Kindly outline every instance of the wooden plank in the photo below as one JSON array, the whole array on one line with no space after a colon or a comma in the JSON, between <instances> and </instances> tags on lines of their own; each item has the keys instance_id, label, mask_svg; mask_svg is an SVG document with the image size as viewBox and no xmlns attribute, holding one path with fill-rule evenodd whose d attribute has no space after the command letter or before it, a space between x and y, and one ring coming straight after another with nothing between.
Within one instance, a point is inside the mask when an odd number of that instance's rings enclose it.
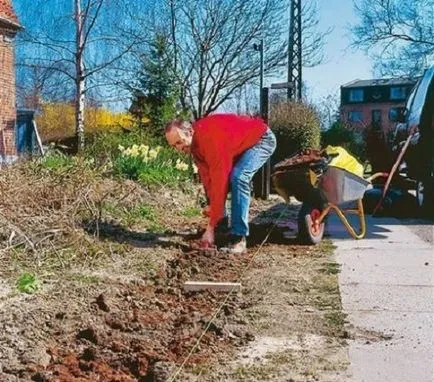
<instances>
[{"instance_id":1,"label":"wooden plank","mask_svg":"<svg viewBox=\"0 0 434 382\"><path fill-rule=\"evenodd\" d=\"M187 281L184 285L184 291L194 291L211 290L228 292L232 290L237 292L241 290L241 283L221 282L197 281Z\"/></svg>"}]
</instances>

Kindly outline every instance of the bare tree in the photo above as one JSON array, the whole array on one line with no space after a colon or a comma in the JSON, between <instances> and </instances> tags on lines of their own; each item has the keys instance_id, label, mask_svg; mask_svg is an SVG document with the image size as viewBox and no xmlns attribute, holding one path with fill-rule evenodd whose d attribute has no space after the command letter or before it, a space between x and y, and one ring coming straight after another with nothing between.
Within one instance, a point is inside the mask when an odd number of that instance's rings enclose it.
<instances>
[{"instance_id":1,"label":"bare tree","mask_svg":"<svg viewBox=\"0 0 434 382\"><path fill-rule=\"evenodd\" d=\"M338 92L324 96L315 102L314 106L317 112L320 119L321 125L321 130L327 130L335 123L339 120L339 112L340 98Z\"/></svg>"},{"instance_id":2,"label":"bare tree","mask_svg":"<svg viewBox=\"0 0 434 382\"><path fill-rule=\"evenodd\" d=\"M324 60L324 52L323 48L325 44L326 37L332 32L332 28L322 31L319 30L319 8L316 0L311 0L302 2L301 16L302 14L302 65L305 67L313 67L321 64Z\"/></svg>"},{"instance_id":3,"label":"bare tree","mask_svg":"<svg viewBox=\"0 0 434 382\"><path fill-rule=\"evenodd\" d=\"M23 69L39 70L47 76L55 72L70 80L74 87L74 94L76 114L76 126L77 148L83 150L85 127L84 114L86 95L92 89L101 85L100 80L100 73L109 68L133 46L134 42L130 40L127 44L120 44L121 37L115 25L120 22L121 6L121 0L72 0L72 3L56 2L49 4L43 0L38 0L29 5L27 1L21 12L24 18L24 23L28 19L30 25L22 35L19 42L23 48L19 49L18 64ZM31 19L35 14L39 14L41 19L47 20L36 24Z\"/></svg>"},{"instance_id":4,"label":"bare tree","mask_svg":"<svg viewBox=\"0 0 434 382\"><path fill-rule=\"evenodd\" d=\"M264 70L269 71L280 66L285 56L285 42L281 40L282 27L278 23L278 15L284 12L280 1L273 0L253 1L238 0L230 1L188 0L178 4L177 9L171 1L171 25L176 27L172 32L176 55L176 72L179 77L181 102L184 107L192 107L195 118L199 118L214 111L232 96L235 90L243 86L256 77L259 72L259 60L256 52L252 49L253 43L263 38L267 41L266 51L268 55Z\"/></svg>"},{"instance_id":5,"label":"bare tree","mask_svg":"<svg viewBox=\"0 0 434 382\"><path fill-rule=\"evenodd\" d=\"M223 110L230 112L236 112L237 114L254 115L259 115L259 93L257 87L247 84L242 87L237 88L233 93L231 97L224 103Z\"/></svg>"},{"instance_id":6,"label":"bare tree","mask_svg":"<svg viewBox=\"0 0 434 382\"><path fill-rule=\"evenodd\" d=\"M260 65L259 54L253 48L254 43L264 40L265 65L265 74L278 76L283 71L287 54L287 37L289 10L289 0L166 0L163 7L161 1L153 2L158 11L154 13L155 33L164 30L172 44L172 67L177 79L182 107L191 110L195 118L199 118L218 109L229 100L242 94L239 89L246 89L256 83L259 77ZM318 18L316 2L312 0L304 9L305 21L304 58L306 66L318 64L322 59L322 48L327 32L321 33L317 30ZM146 30L140 34L149 36L149 23L145 23Z\"/></svg>"},{"instance_id":7,"label":"bare tree","mask_svg":"<svg viewBox=\"0 0 434 382\"><path fill-rule=\"evenodd\" d=\"M25 70L18 70L17 85L17 102L19 106L32 109L36 109L40 108L42 102L47 99L53 101L58 101L62 102L71 100L73 96L73 93L68 84L69 79L67 79L60 73L54 70L34 66Z\"/></svg>"},{"instance_id":8,"label":"bare tree","mask_svg":"<svg viewBox=\"0 0 434 382\"><path fill-rule=\"evenodd\" d=\"M418 74L434 60L434 6L432 0L354 0L355 10L360 22L351 28L354 36L353 46L363 49L376 60L376 65L382 75L413 75Z\"/></svg>"}]
</instances>

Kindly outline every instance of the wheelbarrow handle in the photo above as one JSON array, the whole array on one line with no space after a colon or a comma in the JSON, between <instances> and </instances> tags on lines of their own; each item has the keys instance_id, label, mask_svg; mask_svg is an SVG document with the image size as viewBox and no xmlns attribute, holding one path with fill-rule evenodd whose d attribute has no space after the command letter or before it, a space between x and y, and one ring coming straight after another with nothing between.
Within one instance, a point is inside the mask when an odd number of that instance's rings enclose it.
<instances>
[{"instance_id":1,"label":"wheelbarrow handle","mask_svg":"<svg viewBox=\"0 0 434 382\"><path fill-rule=\"evenodd\" d=\"M378 178L382 177L387 178L389 175L389 173L383 172L379 172L374 174L370 177L366 179L368 182L372 183L372 181Z\"/></svg>"}]
</instances>

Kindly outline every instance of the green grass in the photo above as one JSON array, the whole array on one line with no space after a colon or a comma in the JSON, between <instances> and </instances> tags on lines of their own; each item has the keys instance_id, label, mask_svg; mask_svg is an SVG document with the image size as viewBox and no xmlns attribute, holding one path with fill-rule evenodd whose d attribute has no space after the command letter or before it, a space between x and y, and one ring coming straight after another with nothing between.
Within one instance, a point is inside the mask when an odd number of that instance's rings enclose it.
<instances>
[{"instance_id":1,"label":"green grass","mask_svg":"<svg viewBox=\"0 0 434 382\"><path fill-rule=\"evenodd\" d=\"M145 219L149 221L154 222L157 220L156 213L154 207L151 206L146 204L139 204L129 211L128 214L134 218Z\"/></svg>"},{"instance_id":2,"label":"green grass","mask_svg":"<svg viewBox=\"0 0 434 382\"><path fill-rule=\"evenodd\" d=\"M322 272L327 274L330 275L336 275L341 271L340 268L340 264L334 262L330 262L328 263L324 263L324 265L321 269Z\"/></svg>"},{"instance_id":3,"label":"green grass","mask_svg":"<svg viewBox=\"0 0 434 382\"><path fill-rule=\"evenodd\" d=\"M202 212L201 209L200 209L196 207L187 207L181 212L182 216L189 217L196 217L201 216Z\"/></svg>"},{"instance_id":4,"label":"green grass","mask_svg":"<svg viewBox=\"0 0 434 382\"><path fill-rule=\"evenodd\" d=\"M81 284L97 285L98 284L102 283L102 279L100 277L93 275L75 274L72 276L72 280Z\"/></svg>"},{"instance_id":5,"label":"green grass","mask_svg":"<svg viewBox=\"0 0 434 382\"><path fill-rule=\"evenodd\" d=\"M167 231L167 228L162 225L157 212L155 208L149 204L143 203L130 207L119 206L109 203L103 204L103 218L109 217L116 220L121 224L127 227L138 225L146 229L147 232L154 233L163 233Z\"/></svg>"},{"instance_id":6,"label":"green grass","mask_svg":"<svg viewBox=\"0 0 434 382\"><path fill-rule=\"evenodd\" d=\"M157 214L154 207L150 205L143 203L130 207L118 206L114 204L108 203L103 204L103 217L105 213L106 214L115 219L119 220L127 226L131 226L141 222L148 223L151 225L158 225L158 219Z\"/></svg>"},{"instance_id":7,"label":"green grass","mask_svg":"<svg viewBox=\"0 0 434 382\"><path fill-rule=\"evenodd\" d=\"M336 329L342 330L346 322L346 319L347 315L341 311L333 311L325 314L324 316L329 326L330 327Z\"/></svg>"},{"instance_id":8,"label":"green grass","mask_svg":"<svg viewBox=\"0 0 434 382\"><path fill-rule=\"evenodd\" d=\"M32 294L39 290L40 284L40 282L35 274L31 273L22 273L19 277L17 281L16 286L19 292L22 293Z\"/></svg>"},{"instance_id":9,"label":"green grass","mask_svg":"<svg viewBox=\"0 0 434 382\"><path fill-rule=\"evenodd\" d=\"M322 240L320 244L317 246L319 250L323 257L327 257L333 254L335 249L336 249L336 246L334 246L331 240L325 239L326 240Z\"/></svg>"}]
</instances>

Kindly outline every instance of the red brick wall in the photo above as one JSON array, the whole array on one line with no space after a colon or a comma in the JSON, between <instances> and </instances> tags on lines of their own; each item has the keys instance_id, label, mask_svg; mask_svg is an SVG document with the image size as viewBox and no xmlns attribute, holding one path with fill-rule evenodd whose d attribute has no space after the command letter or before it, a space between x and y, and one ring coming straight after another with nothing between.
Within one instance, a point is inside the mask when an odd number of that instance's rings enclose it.
<instances>
[{"instance_id":1,"label":"red brick wall","mask_svg":"<svg viewBox=\"0 0 434 382\"><path fill-rule=\"evenodd\" d=\"M341 119L344 123L357 129L364 129L372 124L372 110L381 110L381 125L382 129L386 134L394 129L397 122L389 121L389 109L397 107L404 107L406 103L398 103L396 103L358 104L345 105L341 106ZM358 111L362 112L362 123L353 123L348 120L348 116L350 111Z\"/></svg>"},{"instance_id":2,"label":"red brick wall","mask_svg":"<svg viewBox=\"0 0 434 382\"><path fill-rule=\"evenodd\" d=\"M0 26L0 156L9 156L16 155L15 133L16 108L15 103L15 79L14 50L13 43L6 38L6 33Z\"/></svg>"}]
</instances>

